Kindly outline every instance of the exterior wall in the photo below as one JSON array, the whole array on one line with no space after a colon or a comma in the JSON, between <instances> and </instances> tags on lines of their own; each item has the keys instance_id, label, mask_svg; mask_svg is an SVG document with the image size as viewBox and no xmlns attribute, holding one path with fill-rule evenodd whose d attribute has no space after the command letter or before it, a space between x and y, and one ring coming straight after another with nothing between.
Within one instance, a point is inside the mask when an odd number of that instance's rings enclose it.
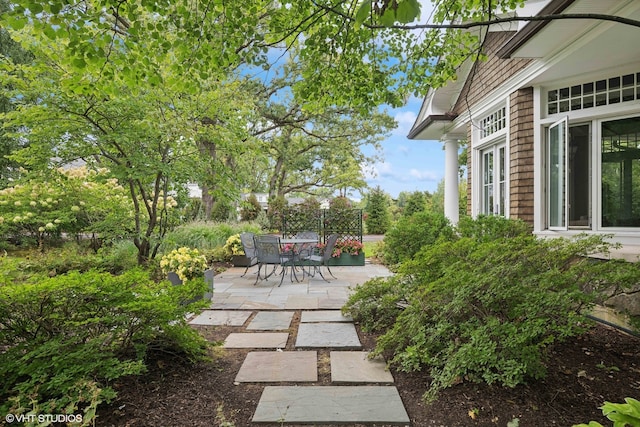
<instances>
[{"instance_id":1,"label":"exterior wall","mask_svg":"<svg viewBox=\"0 0 640 427\"><path fill-rule=\"evenodd\" d=\"M472 159L472 131L473 129L470 123L467 126L467 139L468 143L467 150L467 189L466 187L467 204L466 211L467 215L472 215L472 172L473 168Z\"/></svg>"},{"instance_id":2,"label":"exterior wall","mask_svg":"<svg viewBox=\"0 0 640 427\"><path fill-rule=\"evenodd\" d=\"M510 175L509 180L510 194L509 213L511 218L519 218L533 225L534 218L534 101L533 88L525 88L512 93L510 97L509 126L509 155L510 163L508 168Z\"/></svg>"},{"instance_id":3,"label":"exterior wall","mask_svg":"<svg viewBox=\"0 0 640 427\"><path fill-rule=\"evenodd\" d=\"M464 87L459 97L453 110L453 113L460 115L467 113L469 107L474 105L480 101L486 99L488 95L531 62L531 59L502 59L497 57L495 53L503 44L513 36L514 32L491 32L487 34L484 42L483 51L487 56L487 60L476 62L467 79Z\"/></svg>"}]
</instances>

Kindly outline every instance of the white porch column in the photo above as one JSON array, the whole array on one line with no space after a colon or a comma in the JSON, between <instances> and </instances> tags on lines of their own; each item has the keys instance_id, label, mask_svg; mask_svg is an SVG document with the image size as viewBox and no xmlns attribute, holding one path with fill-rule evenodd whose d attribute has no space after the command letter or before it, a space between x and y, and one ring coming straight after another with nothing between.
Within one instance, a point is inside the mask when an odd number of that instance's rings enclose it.
<instances>
[{"instance_id":1,"label":"white porch column","mask_svg":"<svg viewBox=\"0 0 640 427\"><path fill-rule=\"evenodd\" d=\"M444 135L442 139L444 143L445 151L444 195L444 213L451 223L451 224L456 225L459 219L459 198L458 165L458 142L460 137L456 135Z\"/></svg>"}]
</instances>

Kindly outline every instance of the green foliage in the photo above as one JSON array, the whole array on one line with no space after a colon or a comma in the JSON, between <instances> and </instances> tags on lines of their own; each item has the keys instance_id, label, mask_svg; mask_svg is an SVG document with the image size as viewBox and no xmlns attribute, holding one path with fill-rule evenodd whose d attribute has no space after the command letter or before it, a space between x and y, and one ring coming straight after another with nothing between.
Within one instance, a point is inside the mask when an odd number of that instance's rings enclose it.
<instances>
[{"instance_id":1,"label":"green foliage","mask_svg":"<svg viewBox=\"0 0 640 427\"><path fill-rule=\"evenodd\" d=\"M283 217L286 209L288 205L287 201L283 195L279 195L269 200L268 209L269 228L273 230L283 230Z\"/></svg>"},{"instance_id":2,"label":"green foliage","mask_svg":"<svg viewBox=\"0 0 640 427\"><path fill-rule=\"evenodd\" d=\"M82 234L93 236L92 244L96 251L104 242L128 236L133 229L132 206L124 189L104 171L100 172L92 171L82 168L49 171L0 191L0 235L18 242L32 237L42 249L45 243L50 243L64 233L73 235Z\"/></svg>"},{"instance_id":3,"label":"green foliage","mask_svg":"<svg viewBox=\"0 0 640 427\"><path fill-rule=\"evenodd\" d=\"M426 202L426 198L424 192L417 191L410 194L410 195L407 199L402 212L402 216L410 216L415 213L420 212L426 210L427 205Z\"/></svg>"},{"instance_id":4,"label":"green foliage","mask_svg":"<svg viewBox=\"0 0 640 427\"><path fill-rule=\"evenodd\" d=\"M0 258L0 265L11 262L18 271L26 275L35 274L42 274L53 276L66 273L73 270L84 272L93 269L97 269L110 272L115 275L137 266L137 250L131 241L122 241L112 245L103 247L96 253L85 245L74 242L66 242L58 247L50 248L44 252L24 251L15 254L11 252L9 256Z\"/></svg>"},{"instance_id":5,"label":"green foliage","mask_svg":"<svg viewBox=\"0 0 640 427\"><path fill-rule=\"evenodd\" d=\"M234 213L234 209L228 201L224 200L216 200L213 206L211 214L211 220L221 222L228 221Z\"/></svg>"},{"instance_id":6,"label":"green foliage","mask_svg":"<svg viewBox=\"0 0 640 427\"><path fill-rule=\"evenodd\" d=\"M632 398L625 398L626 403L622 404L618 403L605 402L601 408L604 416L613 422L613 427L640 427L640 401ZM592 421L588 424L583 424L575 425L572 427L603 427L599 422Z\"/></svg>"},{"instance_id":7,"label":"green foliage","mask_svg":"<svg viewBox=\"0 0 640 427\"><path fill-rule=\"evenodd\" d=\"M368 332L383 332L388 330L392 327L411 293L409 283L395 275L388 278L375 278L368 281L363 285L356 287L354 292L342 309L343 313L347 313L360 322L363 329Z\"/></svg>"},{"instance_id":8,"label":"green foliage","mask_svg":"<svg viewBox=\"0 0 640 427\"><path fill-rule=\"evenodd\" d=\"M252 222L228 223L220 223L196 221L177 227L166 235L160 248L160 254L166 253L178 247L186 246L196 248L202 251L207 251L224 245L229 237L235 234L239 234L244 231L258 233L261 231L261 227L256 223Z\"/></svg>"},{"instance_id":9,"label":"green foliage","mask_svg":"<svg viewBox=\"0 0 640 427\"><path fill-rule=\"evenodd\" d=\"M461 218L456 226L456 232L462 237L468 237L479 241L483 241L515 237L530 234L532 230L531 226L522 220L516 219L509 219L496 215L480 215L475 218L466 216Z\"/></svg>"},{"instance_id":10,"label":"green foliage","mask_svg":"<svg viewBox=\"0 0 640 427\"><path fill-rule=\"evenodd\" d=\"M400 218L387 232L384 239L384 262L391 266L408 260L414 257L422 247L435 244L441 238L451 238L454 232L448 220L444 215L434 213L430 211L420 211L411 216Z\"/></svg>"},{"instance_id":11,"label":"green foliage","mask_svg":"<svg viewBox=\"0 0 640 427\"><path fill-rule=\"evenodd\" d=\"M181 354L189 360L198 360L206 354L206 342L185 321L186 314L201 309L204 303L183 304L204 293L205 287L204 280L181 286L173 286L168 282L156 283L150 280L146 272L136 269L117 276L92 270L84 273L74 272L52 278L34 277L32 282L0 285L0 345L4 350L0 354L0 375L3 379L0 389L1 410L5 413L20 414L35 411L40 413L83 412L86 425L93 420L97 405L114 398L115 394L110 384L120 377L145 372L145 359L151 351L170 351Z\"/></svg>"},{"instance_id":12,"label":"green foliage","mask_svg":"<svg viewBox=\"0 0 640 427\"><path fill-rule=\"evenodd\" d=\"M244 221L251 221L255 220L257 216L262 210L262 208L255 194L251 193L246 201L242 203L241 212L241 219Z\"/></svg>"},{"instance_id":13,"label":"green foliage","mask_svg":"<svg viewBox=\"0 0 640 427\"><path fill-rule=\"evenodd\" d=\"M640 269L633 264L620 275L621 263L593 261L586 254L604 251L608 247L601 236L580 237L573 240L559 239L539 239L529 234L518 234L506 239L500 237L508 227L493 228L495 235L490 239L490 231L477 237L454 237L450 240L441 239L422 247L412 259L405 258L396 277L367 282L357 289L346 305L346 310L367 329L380 330L381 334L374 353L392 354L390 362L402 370L411 371L426 369L433 381L424 397L431 399L442 389L460 381L482 382L510 387L545 375L545 347L583 332L590 321L582 314L593 302L600 291L614 285L629 286L640 280ZM398 301L406 301L404 310L398 311ZM472 229L484 229L478 225ZM517 224L511 229L518 230Z\"/></svg>"},{"instance_id":14,"label":"green foliage","mask_svg":"<svg viewBox=\"0 0 640 427\"><path fill-rule=\"evenodd\" d=\"M371 234L385 234L390 225L389 209L387 197L383 190L378 186L371 191L368 196L368 201L364 211L367 213L367 218L366 222L367 232Z\"/></svg>"}]
</instances>

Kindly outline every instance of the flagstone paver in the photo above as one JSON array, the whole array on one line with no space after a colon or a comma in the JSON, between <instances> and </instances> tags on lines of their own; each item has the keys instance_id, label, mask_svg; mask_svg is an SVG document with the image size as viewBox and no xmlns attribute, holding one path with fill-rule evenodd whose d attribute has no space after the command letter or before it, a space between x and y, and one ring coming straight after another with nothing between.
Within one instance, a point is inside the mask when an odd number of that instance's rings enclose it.
<instances>
[{"instance_id":1,"label":"flagstone paver","mask_svg":"<svg viewBox=\"0 0 640 427\"><path fill-rule=\"evenodd\" d=\"M286 347L289 333L278 333L260 332L258 333L232 333L228 335L223 345L224 348L272 348L276 349Z\"/></svg>"},{"instance_id":2,"label":"flagstone paver","mask_svg":"<svg viewBox=\"0 0 640 427\"><path fill-rule=\"evenodd\" d=\"M189 323L195 325L217 325L242 326L252 314L252 311L209 310L204 310L202 313L192 319Z\"/></svg>"},{"instance_id":3,"label":"flagstone paver","mask_svg":"<svg viewBox=\"0 0 640 427\"><path fill-rule=\"evenodd\" d=\"M331 379L332 383L348 382L349 383L393 383L393 377L387 368L385 362L380 356L373 359L369 359L369 352L330 351L331 371Z\"/></svg>"},{"instance_id":4,"label":"flagstone paver","mask_svg":"<svg viewBox=\"0 0 640 427\"><path fill-rule=\"evenodd\" d=\"M395 386L266 386L263 392L253 417L252 422L303 423L363 423L408 424L410 420Z\"/></svg>"},{"instance_id":5,"label":"flagstone paver","mask_svg":"<svg viewBox=\"0 0 640 427\"><path fill-rule=\"evenodd\" d=\"M236 382L274 382L278 381L303 382L314 382L318 380L317 359L317 351L265 351L263 352L252 352L248 353L235 379Z\"/></svg>"},{"instance_id":6,"label":"flagstone paver","mask_svg":"<svg viewBox=\"0 0 640 427\"><path fill-rule=\"evenodd\" d=\"M350 317L342 315L341 311L337 310L319 310L317 311L303 311L301 314L301 322L304 323L332 322L351 322L354 320Z\"/></svg>"},{"instance_id":7,"label":"flagstone paver","mask_svg":"<svg viewBox=\"0 0 640 427\"><path fill-rule=\"evenodd\" d=\"M361 348L361 344L354 325L351 323L300 323L298 327L298 332L295 347L302 348L334 348L357 349Z\"/></svg>"},{"instance_id":8,"label":"flagstone paver","mask_svg":"<svg viewBox=\"0 0 640 427\"><path fill-rule=\"evenodd\" d=\"M261 311L253 318L247 327L247 330L284 330L289 328L295 312L289 311L277 311L267 312Z\"/></svg>"},{"instance_id":9,"label":"flagstone paver","mask_svg":"<svg viewBox=\"0 0 640 427\"><path fill-rule=\"evenodd\" d=\"M293 385L266 385L252 419L254 423L301 424L342 424L409 425L410 421L396 388L392 384L393 378L382 359L368 359L368 352L356 351L361 345L352 319L342 315L340 311L355 287L373 277L384 277L392 274L382 266L367 263L362 267L333 267L332 271L338 278L327 283L318 276L312 278L306 277L299 282L291 282L287 276L281 286L279 275L255 284L255 273L251 272L243 278L244 268L230 268L215 277L213 298L210 309L194 319L197 324L209 324L220 317L222 324L239 323L240 332L229 334L224 344L224 348L239 348L262 349L249 352L236 376L239 388L248 383L293 383ZM304 383L317 382L319 365L326 363L326 348L341 350L329 352L331 368L331 385L311 386ZM286 350L289 334L282 331L290 329L294 310L302 312L297 332L293 331L291 336L296 336L295 351Z\"/></svg>"}]
</instances>

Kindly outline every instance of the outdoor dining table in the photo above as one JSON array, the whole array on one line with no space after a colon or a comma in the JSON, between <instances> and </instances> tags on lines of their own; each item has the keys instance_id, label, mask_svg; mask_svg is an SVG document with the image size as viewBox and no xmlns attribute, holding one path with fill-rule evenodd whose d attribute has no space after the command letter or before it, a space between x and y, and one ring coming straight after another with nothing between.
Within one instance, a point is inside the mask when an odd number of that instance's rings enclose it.
<instances>
[{"instance_id":1,"label":"outdoor dining table","mask_svg":"<svg viewBox=\"0 0 640 427\"><path fill-rule=\"evenodd\" d=\"M280 245L293 245L292 250L294 255L292 259L293 265L293 272L296 281L299 281L296 272L296 263L302 260L297 256L296 252L296 248L303 245L310 245L317 244L320 240L313 238L297 238L280 238ZM302 265L303 278L304 280L304 266Z\"/></svg>"}]
</instances>

